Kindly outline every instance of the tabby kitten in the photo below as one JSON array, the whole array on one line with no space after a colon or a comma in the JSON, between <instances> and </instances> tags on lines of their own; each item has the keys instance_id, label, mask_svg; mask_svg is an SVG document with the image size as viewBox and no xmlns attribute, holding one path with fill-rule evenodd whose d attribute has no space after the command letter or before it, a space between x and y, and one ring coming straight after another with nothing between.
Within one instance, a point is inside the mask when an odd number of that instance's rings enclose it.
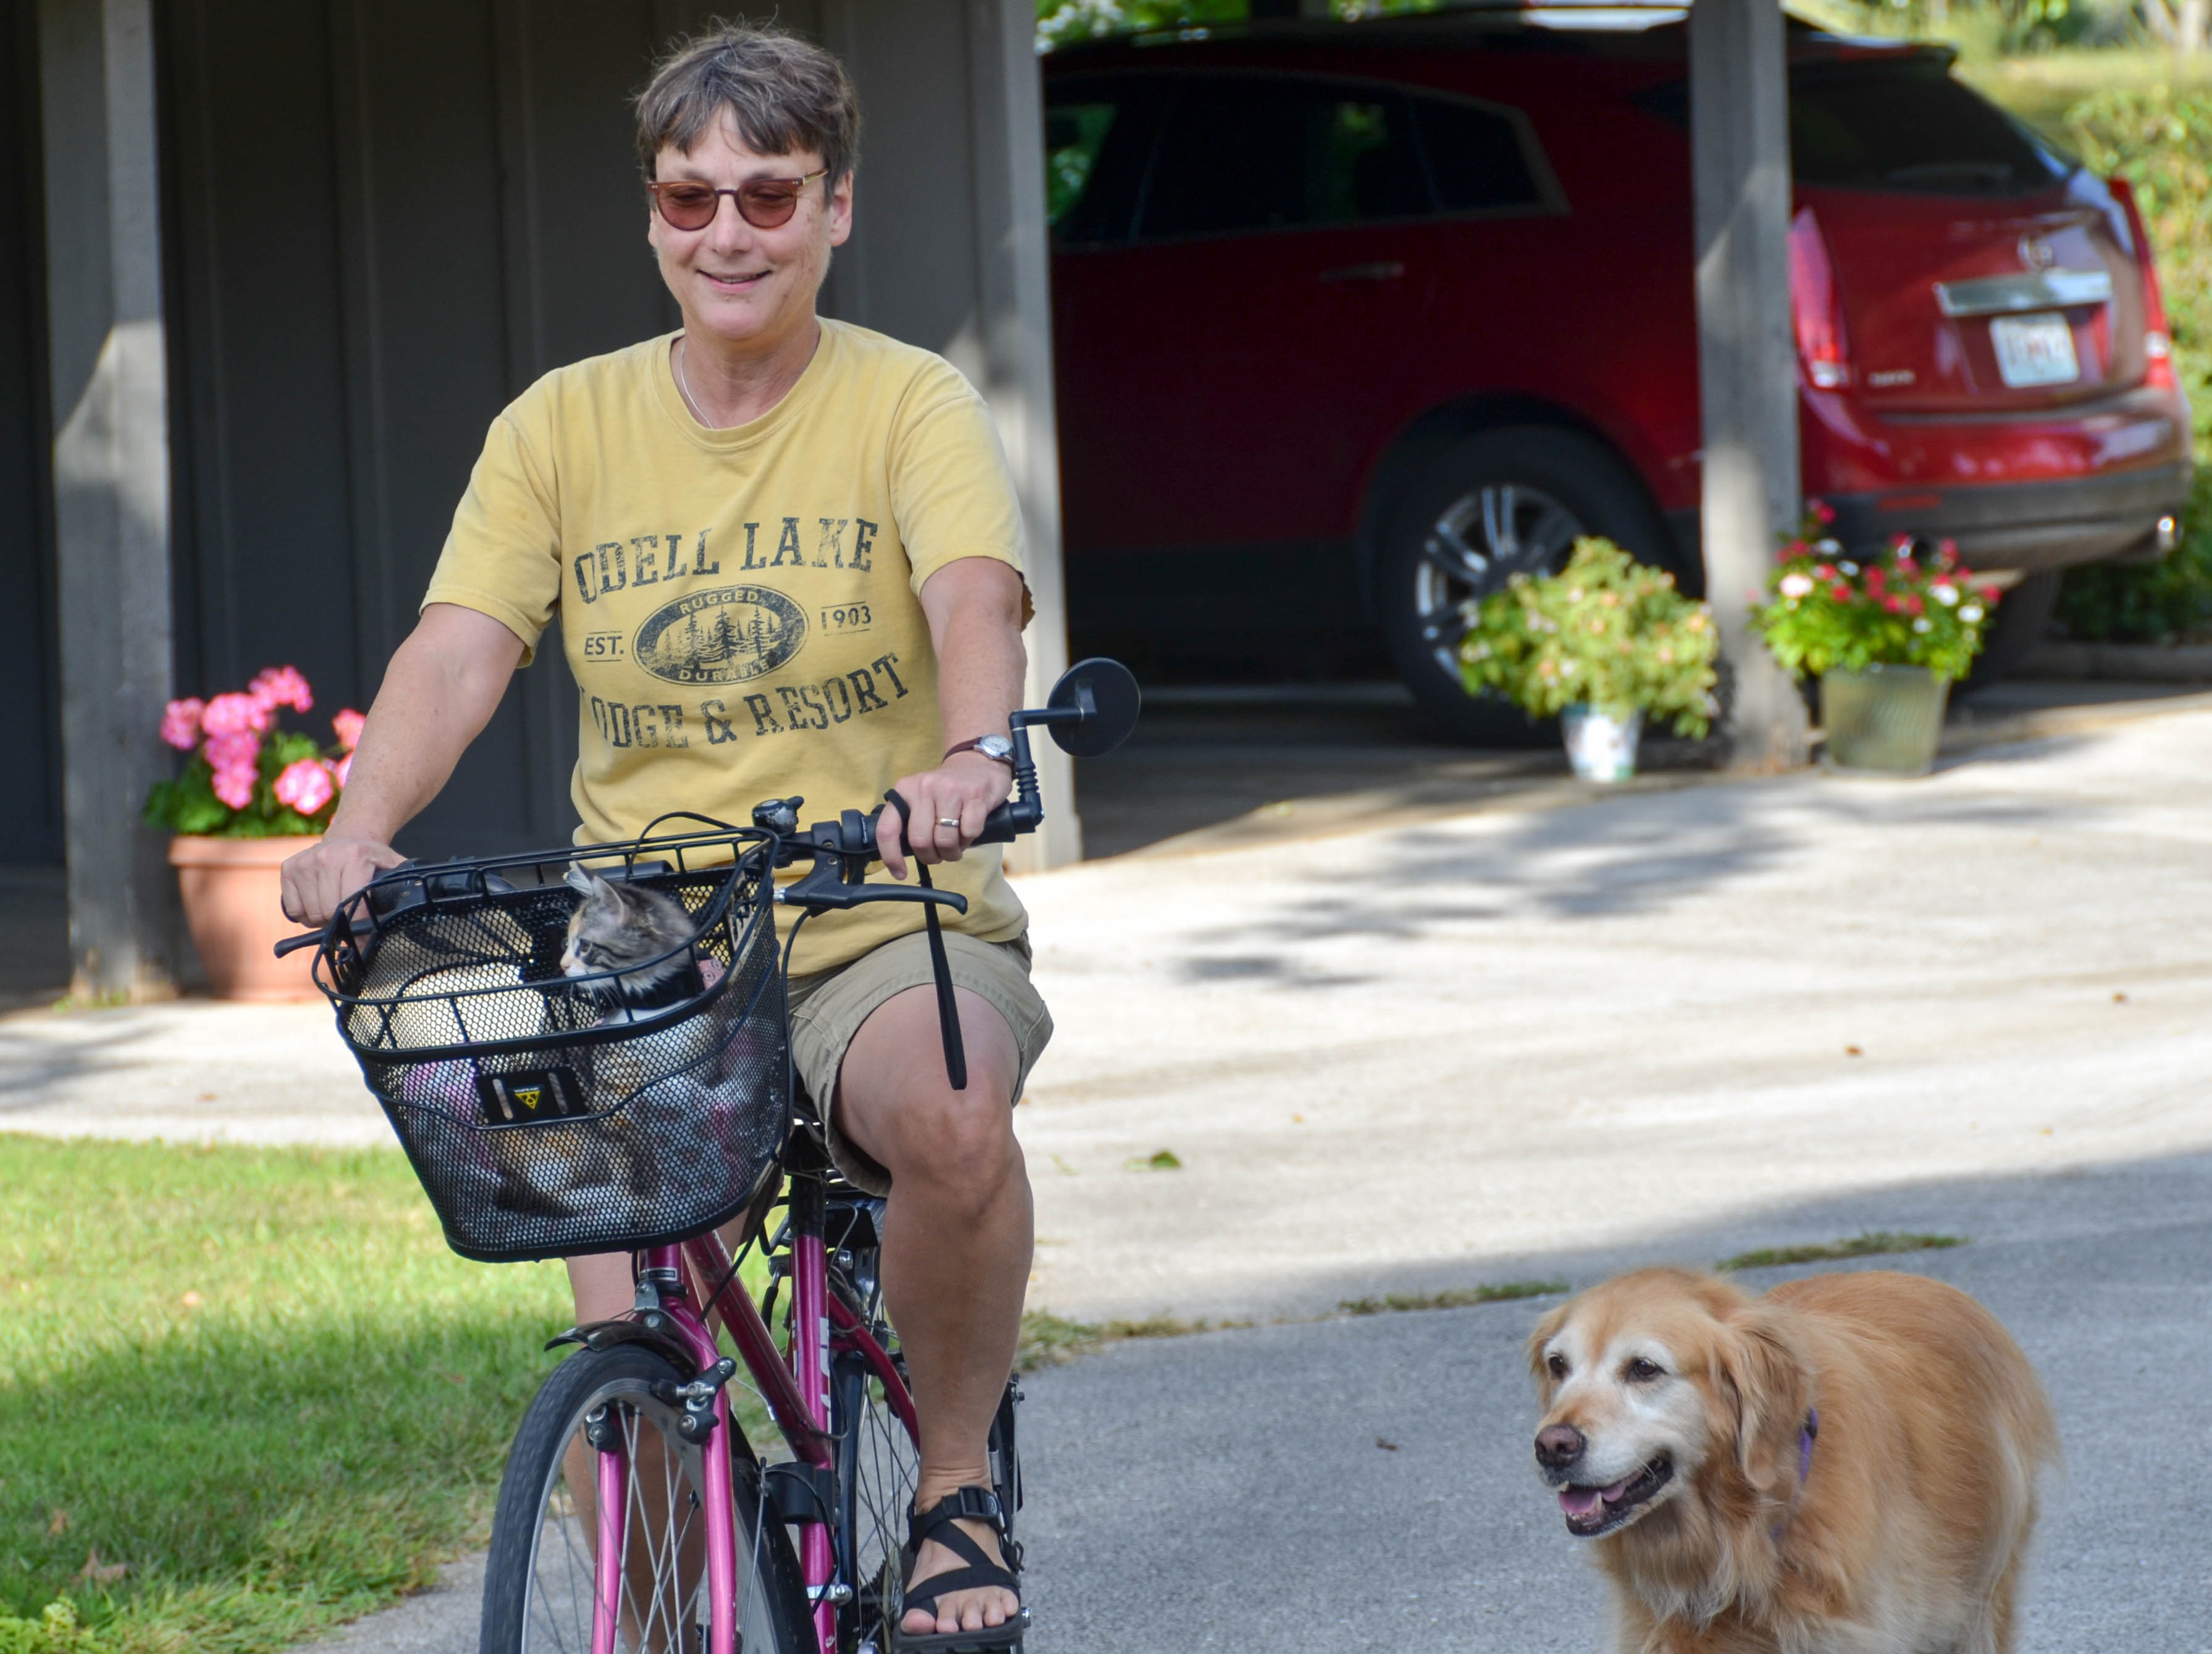
<instances>
[{"instance_id":1,"label":"tabby kitten","mask_svg":"<svg viewBox=\"0 0 2212 1654\"><path fill-rule=\"evenodd\" d=\"M572 865L565 880L583 897L570 921L561 963L564 976L573 978L619 971L611 980L592 983L587 991L634 1012L660 1009L702 993L705 986L696 960L689 951L672 952L692 933L695 925L682 904L666 895L639 885L612 881Z\"/></svg>"}]
</instances>

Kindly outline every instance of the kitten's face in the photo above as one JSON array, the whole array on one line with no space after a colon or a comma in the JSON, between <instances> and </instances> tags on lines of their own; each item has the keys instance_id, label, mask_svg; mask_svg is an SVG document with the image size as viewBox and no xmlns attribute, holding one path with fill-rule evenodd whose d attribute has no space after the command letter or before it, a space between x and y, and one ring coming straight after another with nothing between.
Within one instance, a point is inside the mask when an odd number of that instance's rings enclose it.
<instances>
[{"instance_id":1,"label":"kitten's face","mask_svg":"<svg viewBox=\"0 0 2212 1654\"><path fill-rule=\"evenodd\" d=\"M587 871L572 868L567 879L583 896L570 921L560 965L569 978L598 975L653 960L680 943L691 927L682 906L663 894L640 887L618 885ZM620 981L624 989L647 988L688 963L680 955Z\"/></svg>"}]
</instances>

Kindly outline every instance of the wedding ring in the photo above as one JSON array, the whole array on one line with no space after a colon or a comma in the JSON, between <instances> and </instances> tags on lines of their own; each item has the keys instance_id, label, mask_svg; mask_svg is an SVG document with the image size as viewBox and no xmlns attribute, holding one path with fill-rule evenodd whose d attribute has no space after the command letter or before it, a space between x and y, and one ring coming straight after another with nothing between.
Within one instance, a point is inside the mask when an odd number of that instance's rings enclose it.
<instances>
[{"instance_id":1,"label":"wedding ring","mask_svg":"<svg viewBox=\"0 0 2212 1654\"><path fill-rule=\"evenodd\" d=\"M951 829L957 829L961 824L958 818L939 818L937 823L939 827Z\"/></svg>"}]
</instances>

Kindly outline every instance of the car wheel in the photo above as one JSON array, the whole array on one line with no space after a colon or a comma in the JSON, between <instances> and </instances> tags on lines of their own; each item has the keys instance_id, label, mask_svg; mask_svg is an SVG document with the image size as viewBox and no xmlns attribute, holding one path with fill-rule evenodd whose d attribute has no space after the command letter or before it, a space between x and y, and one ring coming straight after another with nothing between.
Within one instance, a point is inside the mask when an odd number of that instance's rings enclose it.
<instances>
[{"instance_id":1,"label":"car wheel","mask_svg":"<svg viewBox=\"0 0 2212 1654\"><path fill-rule=\"evenodd\" d=\"M1376 567L1376 600L1390 656L1403 682L1431 719L1456 740L1476 745L1529 745L1557 739L1553 721L1534 721L1496 694L1468 695L1458 673L1457 651L1468 628L1462 608L1502 588L1516 572L1541 576L1563 568L1579 536L1605 535L1644 561L1664 563L1665 530L1633 474L1601 444L1573 432L1540 428L1517 428L1481 433L1459 441L1428 464L1393 510Z\"/></svg>"},{"instance_id":2,"label":"car wheel","mask_svg":"<svg viewBox=\"0 0 2212 1654\"><path fill-rule=\"evenodd\" d=\"M2013 674L2023 664L2029 653L2045 639L2056 611L2063 573L2054 570L2026 576L2004 593L1996 609L1981 649L1962 688L1978 688Z\"/></svg>"}]
</instances>

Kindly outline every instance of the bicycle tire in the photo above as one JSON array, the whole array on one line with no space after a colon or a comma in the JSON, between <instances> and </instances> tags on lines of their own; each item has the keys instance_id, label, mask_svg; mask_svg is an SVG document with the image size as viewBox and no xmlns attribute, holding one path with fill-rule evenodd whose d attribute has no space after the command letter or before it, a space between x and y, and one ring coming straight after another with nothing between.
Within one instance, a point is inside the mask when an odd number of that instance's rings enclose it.
<instances>
[{"instance_id":1,"label":"bicycle tire","mask_svg":"<svg viewBox=\"0 0 2212 1654\"><path fill-rule=\"evenodd\" d=\"M653 1387L678 1382L678 1374L660 1356L633 1346L576 1353L554 1370L532 1401L511 1448L495 1509L480 1632L480 1654L590 1654L594 1548L562 1469L571 1444L580 1444L587 1418L605 1408L632 1443L629 1533L643 1539L647 1574L639 1578L627 1565L618 1654L702 1654L707 1646L702 1523L695 1522L702 1491L702 1450L676 1433L679 1409L655 1397ZM781 1524L762 1521L761 1469L741 1434L730 1439L737 1540L739 1649L745 1654L816 1654L803 1590ZM678 1519L666 1522L652 1508L658 1456L660 1504Z\"/></svg>"},{"instance_id":2,"label":"bicycle tire","mask_svg":"<svg viewBox=\"0 0 2212 1654\"><path fill-rule=\"evenodd\" d=\"M833 1360L830 1396L832 1434L836 1439L841 1562L855 1593L840 1616L840 1654L890 1650L902 1608L902 1554L918 1473L918 1445L885 1398L883 1386L862 1357L848 1351ZM993 1484L1004 1513L1008 1548L1015 1558L1014 1519L1022 1498L1015 1416L1022 1392L1011 1377L992 1426L988 1450ZM883 1311L878 1292L860 1290L877 1279L872 1250L853 1255L856 1267L837 1272L848 1301L864 1310L863 1321L883 1349L899 1366L896 1336Z\"/></svg>"}]
</instances>

